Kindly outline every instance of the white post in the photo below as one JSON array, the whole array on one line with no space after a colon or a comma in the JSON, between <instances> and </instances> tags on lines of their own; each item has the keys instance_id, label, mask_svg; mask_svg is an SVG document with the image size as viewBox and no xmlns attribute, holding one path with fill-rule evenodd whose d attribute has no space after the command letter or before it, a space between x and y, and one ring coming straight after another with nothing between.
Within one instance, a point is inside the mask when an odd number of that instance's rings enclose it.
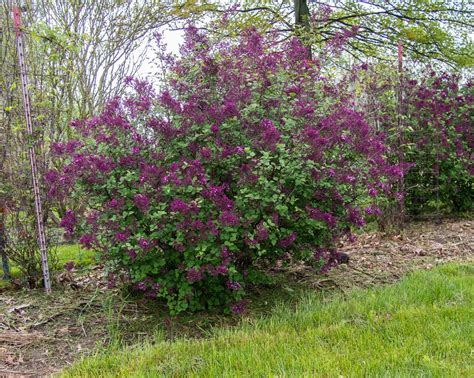
<instances>
[{"instance_id":1,"label":"white post","mask_svg":"<svg viewBox=\"0 0 474 378\"><path fill-rule=\"evenodd\" d=\"M16 35L17 49L22 88L24 109L27 128L27 134L30 139L28 142L28 150L31 169L34 195L36 216L38 233L38 240L40 249L42 266L44 283L45 290L47 294L51 293L51 284L48 263L48 259L46 241L44 229L42 207L37 174L37 170L36 157L33 140L33 130L31 116L31 109L28 88L27 67L24 60L23 37L21 27L21 10L17 7L13 7L13 15L14 27Z\"/></svg>"}]
</instances>

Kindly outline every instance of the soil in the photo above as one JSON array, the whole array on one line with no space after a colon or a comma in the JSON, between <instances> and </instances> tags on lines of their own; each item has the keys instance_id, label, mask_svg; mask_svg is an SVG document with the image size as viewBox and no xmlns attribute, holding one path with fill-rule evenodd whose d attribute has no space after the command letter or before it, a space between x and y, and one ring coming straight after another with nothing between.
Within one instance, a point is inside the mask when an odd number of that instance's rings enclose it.
<instances>
[{"instance_id":1,"label":"soil","mask_svg":"<svg viewBox=\"0 0 474 378\"><path fill-rule=\"evenodd\" d=\"M14 377L47 376L62 369L83 356L106 347L114 342L131 343L155 337L171 338L186 335L193 337L205 337L210 326L231 325L238 323L238 318L212 314L171 318L164 315L163 308L146 300L124 295L122 290L108 288L102 267L98 266L84 271L64 272L58 276L53 295L47 296L40 290L24 290L11 287L0 292L0 377ZM474 220L451 220L438 224L431 222L411 223L401 234L386 236L376 232L361 234L355 243L343 245L340 250L350 256L349 264L341 265L324 275L315 274L314 268L303 265L296 265L280 270L279 274L284 274L298 284L318 290L334 288L345 291L351 288L393 283L414 269L429 269L447 262L474 262Z\"/></svg>"}]
</instances>

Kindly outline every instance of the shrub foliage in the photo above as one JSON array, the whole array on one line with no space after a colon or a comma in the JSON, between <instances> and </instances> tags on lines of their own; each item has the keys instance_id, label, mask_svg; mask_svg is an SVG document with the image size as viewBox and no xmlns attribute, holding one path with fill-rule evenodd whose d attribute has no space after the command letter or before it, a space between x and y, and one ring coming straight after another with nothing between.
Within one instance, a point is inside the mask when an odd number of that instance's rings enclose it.
<instances>
[{"instance_id":1,"label":"shrub foliage","mask_svg":"<svg viewBox=\"0 0 474 378\"><path fill-rule=\"evenodd\" d=\"M187 30L180 60L163 59L168 68L167 87L158 93L147 82L126 78L135 93L129 97L113 99L100 115L73 123L81 136L80 140L52 146L55 152L68 162L61 167L46 174L51 196L71 196L82 199L82 209L67 212L61 223L68 234L78 234L83 245L100 251L112 272L126 272L135 287L150 296L164 299L172 313L224 305L236 312L242 311L244 288L258 277L256 266L289 259L313 259L319 269L327 269L337 262L336 242L343 237L351 237L350 229L365 224L365 217L378 216L380 202L396 193L391 193L391 183L403 174L402 168L387 163L388 152L383 139L354 108L351 98L341 93L321 73L317 62L307 59L307 50L295 39L275 49L275 36L264 37L253 30L247 31L238 42L211 45L204 35L192 27Z\"/></svg>"},{"instance_id":2,"label":"shrub foliage","mask_svg":"<svg viewBox=\"0 0 474 378\"><path fill-rule=\"evenodd\" d=\"M412 165L406 177L406 204L410 213L415 214L432 210L436 206L443 206L445 211L456 213L472 210L474 205L474 166L473 161L474 139L473 123L474 107L474 94L472 81L460 86L460 78L455 75L430 73L420 80L407 80L405 87L406 99L405 99L407 127L406 133L405 160Z\"/></svg>"}]
</instances>

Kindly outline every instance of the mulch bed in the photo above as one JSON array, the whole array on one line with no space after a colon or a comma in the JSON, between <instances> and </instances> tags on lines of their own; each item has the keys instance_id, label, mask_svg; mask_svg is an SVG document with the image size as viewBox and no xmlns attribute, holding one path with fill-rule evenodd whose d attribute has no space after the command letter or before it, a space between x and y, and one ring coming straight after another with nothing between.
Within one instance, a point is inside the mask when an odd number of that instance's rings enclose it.
<instances>
[{"instance_id":1,"label":"mulch bed","mask_svg":"<svg viewBox=\"0 0 474 378\"><path fill-rule=\"evenodd\" d=\"M336 281L338 285L346 288L354 286L364 287L376 284L393 283L411 271L418 269L430 269L440 264L451 262L474 262L474 221L461 221L450 221L439 224L422 222L411 224L404 232L390 237L386 237L378 233L362 234L355 243L343 246L341 250L349 254L351 261L349 265L341 265L327 275Z\"/></svg>"},{"instance_id":2,"label":"mulch bed","mask_svg":"<svg viewBox=\"0 0 474 378\"><path fill-rule=\"evenodd\" d=\"M67 366L75 360L103 345L109 337L111 318L104 309L105 297L114 293L105 289L106 284L101 267L97 267L86 272L66 272L58 277L59 295L45 296L42 291L6 290L0 293L0 377L46 376ZM431 222L412 223L402 233L389 237L376 232L361 234L355 243L344 245L340 249L350 256L350 263L336 268L325 275L315 274L314 268L302 265L288 268L286 272L299 282L314 289L333 287L345 291L351 288L393 283L409 272L418 269L429 269L447 262L474 262L474 221L462 220L451 220L438 224ZM140 303L131 301L112 311L127 326L146 323L146 313ZM131 330L139 340L141 330ZM168 326L164 320L162 326Z\"/></svg>"}]
</instances>

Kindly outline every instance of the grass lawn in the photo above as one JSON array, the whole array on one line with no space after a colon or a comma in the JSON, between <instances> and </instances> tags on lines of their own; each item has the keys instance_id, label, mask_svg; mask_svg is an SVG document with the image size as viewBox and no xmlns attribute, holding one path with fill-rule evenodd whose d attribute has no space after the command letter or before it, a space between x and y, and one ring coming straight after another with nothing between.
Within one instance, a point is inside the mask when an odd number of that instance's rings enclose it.
<instances>
[{"instance_id":1,"label":"grass lawn","mask_svg":"<svg viewBox=\"0 0 474 378\"><path fill-rule=\"evenodd\" d=\"M56 252L57 264L60 270L66 262L73 261L77 266L82 267L88 266L94 264L95 260L95 252L81 248L79 244L65 244L57 247ZM12 278L20 278L21 274L17 266L11 263L10 269ZM8 285L7 281L1 279L3 276L3 272L0 267L0 288Z\"/></svg>"},{"instance_id":2,"label":"grass lawn","mask_svg":"<svg viewBox=\"0 0 474 378\"><path fill-rule=\"evenodd\" d=\"M78 244L66 244L58 246L57 251L58 264L61 268L66 262L72 261L78 266L83 267L91 265L96 262L95 258L96 252L90 250L84 249Z\"/></svg>"},{"instance_id":3,"label":"grass lawn","mask_svg":"<svg viewBox=\"0 0 474 378\"><path fill-rule=\"evenodd\" d=\"M101 377L108 376L131 377L182 376L218 377L312 376L435 376L474 377L474 264L451 264L429 271L420 271L410 275L395 285L365 289L356 289L346 293L326 295L309 291L295 309L282 305L269 316L255 320L245 320L236 328L216 329L209 339L181 339L174 341L159 341L154 344L143 344L123 349L111 349L82 360L63 373L65 377Z\"/></svg>"}]
</instances>

